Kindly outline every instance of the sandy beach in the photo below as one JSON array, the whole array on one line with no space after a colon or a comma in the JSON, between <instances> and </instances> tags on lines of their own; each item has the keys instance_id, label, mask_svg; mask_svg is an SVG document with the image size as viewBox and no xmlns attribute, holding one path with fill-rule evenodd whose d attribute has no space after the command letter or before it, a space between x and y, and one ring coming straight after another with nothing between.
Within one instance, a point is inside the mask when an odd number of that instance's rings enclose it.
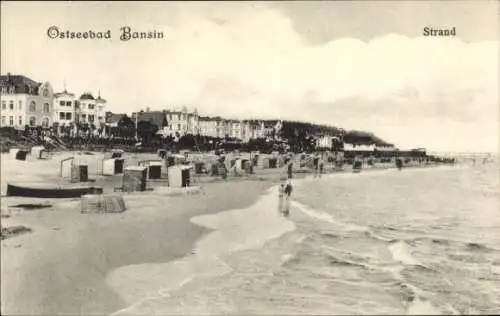
<instances>
[{"instance_id":1,"label":"sandy beach","mask_svg":"<svg viewBox=\"0 0 500 316\"><path fill-rule=\"evenodd\" d=\"M116 214L80 214L80 200L63 199L46 201L53 207L36 210L10 211L10 218L1 218L4 227L22 225L31 228L34 232L2 240L2 285L1 298L2 314L45 315L68 314L108 314L126 306L122 298L107 285L105 279L110 272L119 267L143 263L156 263L167 262L191 253L196 240L211 230L193 224L189 221L193 216L217 213L225 210L245 208L253 203L273 182L276 177L268 176L269 181L239 181L215 182L203 186L204 194L168 197L154 192L129 194L124 196L127 207L127 212ZM57 159L51 161L21 162L35 169L28 177L40 180L55 178ZM2 175L9 174L11 179L27 179L26 172L7 170L7 162L2 161ZM26 202L26 198L2 198L3 206Z\"/></svg>"},{"instance_id":2,"label":"sandy beach","mask_svg":"<svg viewBox=\"0 0 500 316\"><path fill-rule=\"evenodd\" d=\"M150 295L161 293L165 278L172 278L168 283L179 285L195 272L224 270L216 255L226 253L231 249L250 248L280 235L293 228L293 224L271 211L277 208L277 190L272 190L283 172L280 168L259 170L254 177L231 177L226 181L210 177L196 179L203 190L203 194L176 196L165 196L161 190L123 194L127 210L117 214L80 214L80 199L33 199L10 197L2 197L2 208L21 203L50 203L51 207L34 210L9 210L9 218L2 218L3 227L21 225L31 228L32 232L2 240L2 314L43 315L72 314L99 315L117 312L128 314L133 313L133 309L127 308ZM49 160L17 161L2 159L2 189L4 193L6 181L40 181L61 183L58 173L59 161L75 153L60 153ZM103 177L96 175L101 154L74 156L80 161L88 163L90 176L108 192L119 183L120 176ZM134 164L140 159L155 159L154 155L136 155L126 154L126 165ZM296 179L311 177L310 173L295 174ZM347 168L346 176L357 176ZM203 249L204 253L196 253L196 249ZM386 166L370 168L375 171ZM220 216L212 215L228 210ZM202 240L212 230L216 231ZM160 182L152 186L162 186Z\"/></svg>"}]
</instances>

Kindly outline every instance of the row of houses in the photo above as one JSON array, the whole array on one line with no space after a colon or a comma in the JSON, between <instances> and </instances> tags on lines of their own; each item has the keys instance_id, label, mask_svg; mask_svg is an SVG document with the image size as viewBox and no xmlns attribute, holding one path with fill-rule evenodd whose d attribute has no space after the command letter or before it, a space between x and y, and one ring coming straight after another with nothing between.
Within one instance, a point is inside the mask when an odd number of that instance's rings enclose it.
<instances>
[{"instance_id":1,"label":"row of houses","mask_svg":"<svg viewBox=\"0 0 500 316\"><path fill-rule=\"evenodd\" d=\"M223 118L219 116L215 117L200 116L196 109L190 112L185 106L180 109L176 110L150 111L149 109L140 112L132 113L131 118L136 123L145 121L150 122L158 127L163 135L168 136L183 136L187 134L199 135L224 138L223 137L235 138L245 142L251 139L266 137L273 128L269 123L261 120L240 120ZM107 117L107 126L117 126L119 121L127 115L125 113L119 114L109 113Z\"/></svg>"},{"instance_id":2,"label":"row of houses","mask_svg":"<svg viewBox=\"0 0 500 316\"><path fill-rule=\"evenodd\" d=\"M8 126L20 129L24 129L26 125L33 127L40 126L47 128L52 126L56 123L61 126L78 123L78 122L92 124L99 128L105 125L106 100L100 97L100 92L96 98L89 92L83 93L79 97L73 93L66 91L56 93L49 82L38 82L22 75L13 75L9 74L0 76L0 81L1 119L0 126Z\"/></svg>"}]
</instances>

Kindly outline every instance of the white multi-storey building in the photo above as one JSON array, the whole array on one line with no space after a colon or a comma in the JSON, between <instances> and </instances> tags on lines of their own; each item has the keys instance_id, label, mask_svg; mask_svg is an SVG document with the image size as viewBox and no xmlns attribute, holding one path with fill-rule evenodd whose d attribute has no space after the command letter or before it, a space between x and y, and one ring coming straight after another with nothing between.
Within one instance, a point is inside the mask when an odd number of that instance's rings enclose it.
<instances>
[{"instance_id":1,"label":"white multi-storey building","mask_svg":"<svg viewBox=\"0 0 500 316\"><path fill-rule=\"evenodd\" d=\"M106 101L99 96L95 99L92 94L87 92L81 95L81 96L75 105L75 121L82 123L94 124L97 129L104 125L105 121L105 109Z\"/></svg>"},{"instance_id":2,"label":"white multi-storey building","mask_svg":"<svg viewBox=\"0 0 500 316\"><path fill-rule=\"evenodd\" d=\"M53 91L51 86L48 82L40 83L21 75L11 75L10 73L4 76L0 76L1 108L1 117L0 126L10 126L21 129L26 125L33 126L41 126L47 128L51 126L52 122Z\"/></svg>"},{"instance_id":3,"label":"white multi-storey building","mask_svg":"<svg viewBox=\"0 0 500 316\"><path fill-rule=\"evenodd\" d=\"M237 120L227 120L228 136L232 138L241 139L242 139L242 129L241 122Z\"/></svg>"},{"instance_id":4,"label":"white multi-storey building","mask_svg":"<svg viewBox=\"0 0 500 316\"><path fill-rule=\"evenodd\" d=\"M198 121L199 123L199 130L200 135L213 137L217 137L217 121L215 118L207 117L199 117Z\"/></svg>"},{"instance_id":5,"label":"white multi-storey building","mask_svg":"<svg viewBox=\"0 0 500 316\"><path fill-rule=\"evenodd\" d=\"M75 123L75 105L77 102L75 95L72 93L70 93L65 90L64 92L54 94L54 100L53 109L54 111L53 115L53 119L54 123L58 123L60 129L61 128L67 125Z\"/></svg>"},{"instance_id":6,"label":"white multi-storey building","mask_svg":"<svg viewBox=\"0 0 500 316\"><path fill-rule=\"evenodd\" d=\"M263 138L264 136L264 124L262 121L254 120L249 120L248 122L247 120L249 132L249 139Z\"/></svg>"},{"instance_id":7,"label":"white multi-storey building","mask_svg":"<svg viewBox=\"0 0 500 316\"><path fill-rule=\"evenodd\" d=\"M200 133L199 120L199 116L196 109L192 112L188 112L187 108L185 106L180 110L169 110L165 111L166 118L168 123L168 127L166 129L167 134L174 135L179 134L181 137L187 134L191 134L195 135Z\"/></svg>"}]
</instances>

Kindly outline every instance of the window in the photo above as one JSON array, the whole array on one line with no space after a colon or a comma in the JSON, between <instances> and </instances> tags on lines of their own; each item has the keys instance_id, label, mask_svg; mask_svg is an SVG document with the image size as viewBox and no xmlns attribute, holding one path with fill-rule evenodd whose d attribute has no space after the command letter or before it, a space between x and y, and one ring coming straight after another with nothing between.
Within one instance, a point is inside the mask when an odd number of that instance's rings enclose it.
<instances>
[{"instance_id":1,"label":"window","mask_svg":"<svg viewBox=\"0 0 500 316\"><path fill-rule=\"evenodd\" d=\"M18 103L18 110L22 110L22 102L21 99Z\"/></svg>"},{"instance_id":2,"label":"window","mask_svg":"<svg viewBox=\"0 0 500 316\"><path fill-rule=\"evenodd\" d=\"M80 116L79 118L79 114L75 114L75 122L79 122Z\"/></svg>"},{"instance_id":3,"label":"window","mask_svg":"<svg viewBox=\"0 0 500 316\"><path fill-rule=\"evenodd\" d=\"M86 120L86 114L82 114L81 117L82 121L85 122Z\"/></svg>"},{"instance_id":4,"label":"window","mask_svg":"<svg viewBox=\"0 0 500 316\"><path fill-rule=\"evenodd\" d=\"M172 114L169 114L169 119L172 120Z\"/></svg>"},{"instance_id":5,"label":"window","mask_svg":"<svg viewBox=\"0 0 500 316\"><path fill-rule=\"evenodd\" d=\"M10 110L14 110L14 101L10 101L9 104L9 108Z\"/></svg>"},{"instance_id":6,"label":"window","mask_svg":"<svg viewBox=\"0 0 500 316\"><path fill-rule=\"evenodd\" d=\"M64 106L65 105L65 101L61 101L59 102L60 106Z\"/></svg>"},{"instance_id":7,"label":"window","mask_svg":"<svg viewBox=\"0 0 500 316\"><path fill-rule=\"evenodd\" d=\"M48 103L44 103L43 108L43 112L48 113L50 112L50 107Z\"/></svg>"},{"instance_id":8,"label":"window","mask_svg":"<svg viewBox=\"0 0 500 316\"><path fill-rule=\"evenodd\" d=\"M32 128L33 127L36 125L36 117L32 116L31 116L29 120L29 124Z\"/></svg>"},{"instance_id":9,"label":"window","mask_svg":"<svg viewBox=\"0 0 500 316\"><path fill-rule=\"evenodd\" d=\"M2 110L6 110L6 101L2 101Z\"/></svg>"},{"instance_id":10,"label":"window","mask_svg":"<svg viewBox=\"0 0 500 316\"><path fill-rule=\"evenodd\" d=\"M60 120L64 120L65 118L65 113L64 112L60 112L59 115L60 117L59 118Z\"/></svg>"},{"instance_id":11,"label":"window","mask_svg":"<svg viewBox=\"0 0 500 316\"><path fill-rule=\"evenodd\" d=\"M14 117L13 116L9 116L9 125L12 126L14 125Z\"/></svg>"},{"instance_id":12,"label":"window","mask_svg":"<svg viewBox=\"0 0 500 316\"><path fill-rule=\"evenodd\" d=\"M88 105L88 109L91 110L93 110L95 106L94 104L89 103Z\"/></svg>"},{"instance_id":13,"label":"window","mask_svg":"<svg viewBox=\"0 0 500 316\"><path fill-rule=\"evenodd\" d=\"M5 121L6 117L5 116L1 116L1 125L4 126L5 125Z\"/></svg>"},{"instance_id":14,"label":"window","mask_svg":"<svg viewBox=\"0 0 500 316\"><path fill-rule=\"evenodd\" d=\"M91 123L95 122L94 121L94 117L96 116L92 115L88 115L88 121Z\"/></svg>"},{"instance_id":15,"label":"window","mask_svg":"<svg viewBox=\"0 0 500 316\"><path fill-rule=\"evenodd\" d=\"M66 104L66 106L72 106L72 102L71 101L67 101Z\"/></svg>"},{"instance_id":16,"label":"window","mask_svg":"<svg viewBox=\"0 0 500 316\"><path fill-rule=\"evenodd\" d=\"M19 116L18 119L18 125L21 126L23 125L23 121L22 116Z\"/></svg>"},{"instance_id":17,"label":"window","mask_svg":"<svg viewBox=\"0 0 500 316\"><path fill-rule=\"evenodd\" d=\"M7 87L2 87L1 90L2 95L3 94L7 94Z\"/></svg>"},{"instance_id":18,"label":"window","mask_svg":"<svg viewBox=\"0 0 500 316\"><path fill-rule=\"evenodd\" d=\"M35 112L36 110L36 103L35 101L31 101L30 105L29 106L29 112Z\"/></svg>"},{"instance_id":19,"label":"window","mask_svg":"<svg viewBox=\"0 0 500 316\"><path fill-rule=\"evenodd\" d=\"M14 86L10 86L9 88L9 92L10 94L14 94L15 92L15 87Z\"/></svg>"},{"instance_id":20,"label":"window","mask_svg":"<svg viewBox=\"0 0 500 316\"><path fill-rule=\"evenodd\" d=\"M42 91L43 97L47 97L49 96L47 87L46 86L41 89L43 89Z\"/></svg>"},{"instance_id":21,"label":"window","mask_svg":"<svg viewBox=\"0 0 500 316\"><path fill-rule=\"evenodd\" d=\"M103 117L101 116L99 116L98 119L99 122L102 122L103 121Z\"/></svg>"},{"instance_id":22,"label":"window","mask_svg":"<svg viewBox=\"0 0 500 316\"><path fill-rule=\"evenodd\" d=\"M71 120L72 118L72 113L70 112L66 112L66 120Z\"/></svg>"},{"instance_id":23,"label":"window","mask_svg":"<svg viewBox=\"0 0 500 316\"><path fill-rule=\"evenodd\" d=\"M49 127L49 119L46 117L44 117L42 121L42 127L46 127L45 128Z\"/></svg>"},{"instance_id":24,"label":"window","mask_svg":"<svg viewBox=\"0 0 500 316\"><path fill-rule=\"evenodd\" d=\"M177 124L177 130L181 130L181 124Z\"/></svg>"},{"instance_id":25,"label":"window","mask_svg":"<svg viewBox=\"0 0 500 316\"><path fill-rule=\"evenodd\" d=\"M79 101L75 101L75 108L79 108L80 106L80 105Z\"/></svg>"}]
</instances>

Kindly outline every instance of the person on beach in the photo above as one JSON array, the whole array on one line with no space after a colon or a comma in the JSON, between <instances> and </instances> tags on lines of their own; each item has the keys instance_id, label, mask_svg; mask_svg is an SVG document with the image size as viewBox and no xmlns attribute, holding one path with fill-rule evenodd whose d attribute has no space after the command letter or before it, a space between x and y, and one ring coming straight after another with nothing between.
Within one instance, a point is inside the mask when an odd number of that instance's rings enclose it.
<instances>
[{"instance_id":1,"label":"person on beach","mask_svg":"<svg viewBox=\"0 0 500 316\"><path fill-rule=\"evenodd\" d=\"M314 177L317 177L319 168L319 157L318 153L314 153L313 158L312 156L313 160L314 173Z\"/></svg>"},{"instance_id":2,"label":"person on beach","mask_svg":"<svg viewBox=\"0 0 500 316\"><path fill-rule=\"evenodd\" d=\"M318 162L318 176L320 179L323 172L324 168L324 160L321 156Z\"/></svg>"},{"instance_id":3,"label":"person on beach","mask_svg":"<svg viewBox=\"0 0 500 316\"><path fill-rule=\"evenodd\" d=\"M284 205L283 214L286 216L288 216L290 211L290 202L291 196L293 189L291 182L291 179L287 179L287 180L284 186Z\"/></svg>"},{"instance_id":4,"label":"person on beach","mask_svg":"<svg viewBox=\"0 0 500 316\"><path fill-rule=\"evenodd\" d=\"M281 183L279 189L279 212L286 216L288 216L289 215L290 203L291 194L293 190L292 184L290 179L286 179L286 181Z\"/></svg>"},{"instance_id":5,"label":"person on beach","mask_svg":"<svg viewBox=\"0 0 500 316\"><path fill-rule=\"evenodd\" d=\"M293 161L291 155L287 158L289 160L286 162L287 170L287 175L288 179L291 179L293 176Z\"/></svg>"}]
</instances>

